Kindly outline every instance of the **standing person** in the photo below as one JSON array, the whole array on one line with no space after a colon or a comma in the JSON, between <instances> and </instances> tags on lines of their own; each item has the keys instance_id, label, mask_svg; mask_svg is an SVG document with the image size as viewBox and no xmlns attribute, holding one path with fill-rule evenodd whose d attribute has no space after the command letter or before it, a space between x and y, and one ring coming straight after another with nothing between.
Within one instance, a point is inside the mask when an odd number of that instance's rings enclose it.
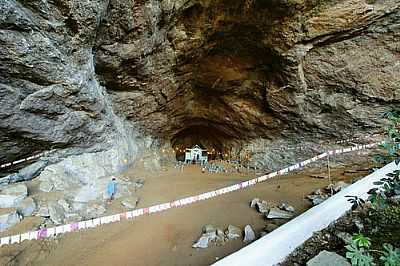
<instances>
[{"instance_id":1,"label":"standing person","mask_svg":"<svg viewBox=\"0 0 400 266\"><path fill-rule=\"evenodd\" d=\"M107 202L110 203L111 203L111 202L114 198L116 191L116 178L114 177L113 176L111 180L107 185L107 195L108 197Z\"/></svg>"}]
</instances>

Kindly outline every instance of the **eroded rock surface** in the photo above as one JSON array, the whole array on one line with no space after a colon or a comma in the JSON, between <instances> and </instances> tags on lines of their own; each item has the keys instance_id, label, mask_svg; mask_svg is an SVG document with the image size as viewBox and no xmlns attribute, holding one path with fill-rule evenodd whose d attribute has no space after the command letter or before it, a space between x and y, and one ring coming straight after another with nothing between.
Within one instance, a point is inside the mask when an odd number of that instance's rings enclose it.
<instances>
[{"instance_id":1,"label":"eroded rock surface","mask_svg":"<svg viewBox=\"0 0 400 266\"><path fill-rule=\"evenodd\" d=\"M125 170L146 146L145 136L178 146L200 144L244 158L249 154L264 168L273 168L303 154L315 153L315 139L337 138L374 131L382 125L380 114L399 104L400 72L399 57L400 19L399 2L395 0L367 1L363 0L319 1L304 0L294 1L193 0L185 1L133 1L129 0L61 1L38 0L28 1L3 0L0 6L0 163L11 161L42 151L53 149L57 151L49 160L51 164L59 162L58 172L81 172L87 167L104 168L104 174ZM277 153L275 149L293 143L304 142L304 149L294 154L288 149ZM82 166L78 162L64 161L65 157L78 156L89 151L93 158L82 157ZM31 174L17 178L28 179L39 174L33 168ZM281 153L289 154L284 158L279 158Z\"/></svg>"}]
</instances>

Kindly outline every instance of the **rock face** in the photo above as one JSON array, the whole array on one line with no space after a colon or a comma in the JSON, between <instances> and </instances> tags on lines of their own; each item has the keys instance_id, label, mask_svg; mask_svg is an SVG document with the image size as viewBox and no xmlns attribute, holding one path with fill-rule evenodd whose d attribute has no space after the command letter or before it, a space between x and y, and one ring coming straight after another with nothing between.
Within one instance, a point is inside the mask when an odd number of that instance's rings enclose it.
<instances>
[{"instance_id":1,"label":"rock face","mask_svg":"<svg viewBox=\"0 0 400 266\"><path fill-rule=\"evenodd\" d=\"M200 144L223 151L230 147L235 155L252 153L254 161L266 168L273 168L277 162L286 163L273 149L292 142L301 132L306 148L301 154L313 152L314 138L339 137L355 133L370 132L384 124L379 115L399 103L400 95L399 37L400 5L397 0L367 1L363 0L323 1L300 0L292 1L193 0L185 1L133 1L129 0L61 1L37 0L29 1L3 0L0 8L0 163L12 161L36 152L56 149L50 163L58 162L57 172L73 176L93 167L104 173L112 173L124 170L145 146L145 136L178 145ZM28 175L17 178L30 178L39 174L33 170ZM285 151L290 158L296 156ZM69 161L63 159L76 156Z\"/></svg>"}]
</instances>

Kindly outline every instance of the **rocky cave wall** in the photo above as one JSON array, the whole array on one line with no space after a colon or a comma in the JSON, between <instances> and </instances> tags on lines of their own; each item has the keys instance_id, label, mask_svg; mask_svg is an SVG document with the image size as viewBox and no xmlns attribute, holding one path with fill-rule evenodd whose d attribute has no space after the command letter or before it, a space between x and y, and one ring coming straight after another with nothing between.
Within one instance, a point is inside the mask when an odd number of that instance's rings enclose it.
<instances>
[{"instance_id":1,"label":"rocky cave wall","mask_svg":"<svg viewBox=\"0 0 400 266\"><path fill-rule=\"evenodd\" d=\"M10 161L38 151L53 149L65 152L64 156L86 152L104 152L112 150L113 171L135 160L139 151L148 148L154 139L177 146L191 145L197 143L222 150L235 148L238 153L250 148L260 161L270 162L272 148L294 142L312 143L319 139L336 138L378 130L383 124L380 114L399 104L400 75L400 2L393 0L332 0L328 1L308 0L215 0L165 0L161 1L103 0L90 1L56 0L0 0L0 162Z\"/></svg>"}]
</instances>

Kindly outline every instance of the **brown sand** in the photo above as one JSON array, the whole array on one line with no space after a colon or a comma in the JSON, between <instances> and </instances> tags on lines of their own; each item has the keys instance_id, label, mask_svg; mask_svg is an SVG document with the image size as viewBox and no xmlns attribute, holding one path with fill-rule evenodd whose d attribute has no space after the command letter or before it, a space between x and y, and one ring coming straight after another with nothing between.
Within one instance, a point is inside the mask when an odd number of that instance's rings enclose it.
<instances>
[{"instance_id":1,"label":"brown sand","mask_svg":"<svg viewBox=\"0 0 400 266\"><path fill-rule=\"evenodd\" d=\"M71 233L54 240L33 241L0 248L0 265L208 265L244 246L241 240L230 241L226 245L202 250L194 249L190 247L200 236L202 225L211 224L224 229L230 224L243 227L247 224L251 224L258 234L266 223L262 215L249 207L249 202L256 197L277 203L284 201L294 206L299 214L311 205L303 198L316 188L320 188L329 184L328 179L311 178L310 174L326 173L326 169L313 169L306 172L276 178L247 189L227 194L217 198L127 221L106 225L85 231ZM138 208L157 204L215 189L249 179L254 176L243 174L202 174L200 168L196 166L188 166L183 173L175 169L156 174L147 174L145 186L137 192L141 199ZM349 181L356 177L366 175L366 171L357 171L343 175L344 167L332 171L333 180L345 180ZM146 175L137 169L128 172L125 176L136 177ZM118 200L112 204L110 211L117 211L121 209ZM345 169L358 169L366 167L354 166Z\"/></svg>"}]
</instances>

